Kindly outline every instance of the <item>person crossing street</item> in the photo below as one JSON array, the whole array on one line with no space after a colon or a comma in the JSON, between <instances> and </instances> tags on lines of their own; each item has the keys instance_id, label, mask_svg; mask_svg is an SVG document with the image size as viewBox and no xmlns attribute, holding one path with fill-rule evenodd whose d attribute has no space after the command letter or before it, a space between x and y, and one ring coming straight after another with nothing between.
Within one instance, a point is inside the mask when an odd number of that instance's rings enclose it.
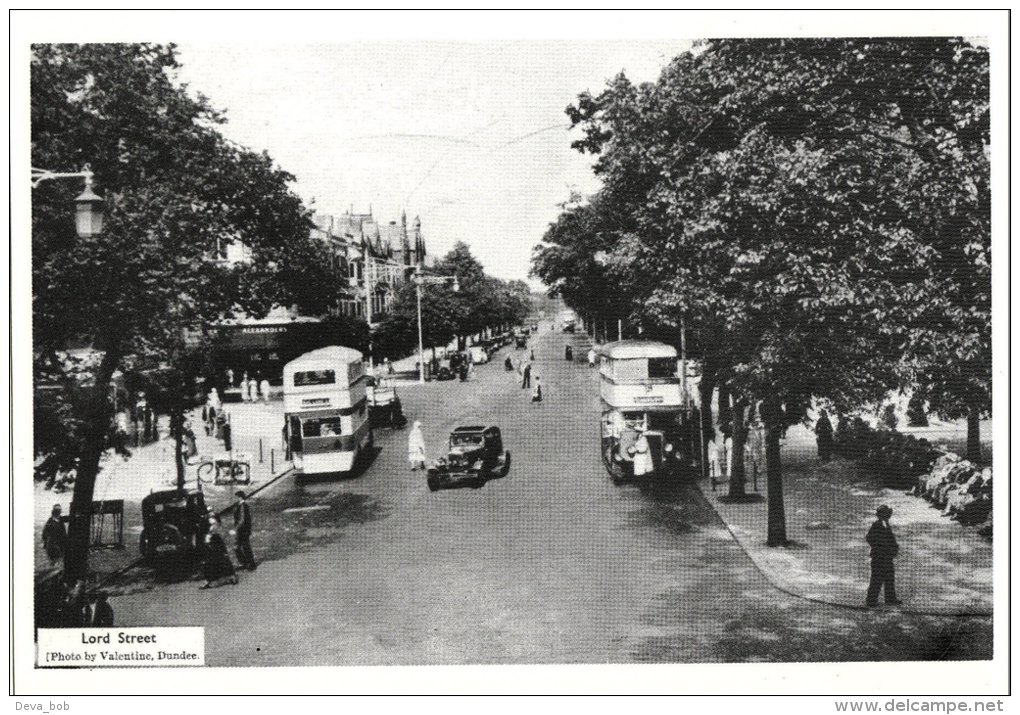
<instances>
[{"instance_id":1,"label":"person crossing street","mask_svg":"<svg viewBox=\"0 0 1020 715\"><path fill-rule=\"evenodd\" d=\"M246 500L246 493L242 490L238 490L235 495L239 500L234 509L234 528L232 532L236 539L236 555L241 567L253 571L258 567L251 547L250 540L252 529L252 520L250 507Z\"/></svg>"}]
</instances>

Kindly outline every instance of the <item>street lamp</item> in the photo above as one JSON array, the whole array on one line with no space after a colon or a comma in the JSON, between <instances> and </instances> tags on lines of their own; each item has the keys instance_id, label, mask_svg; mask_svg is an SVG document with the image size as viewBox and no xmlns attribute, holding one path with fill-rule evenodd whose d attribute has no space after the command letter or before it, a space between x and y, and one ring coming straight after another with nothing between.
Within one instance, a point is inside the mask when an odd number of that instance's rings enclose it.
<instances>
[{"instance_id":1,"label":"street lamp","mask_svg":"<svg viewBox=\"0 0 1020 715\"><path fill-rule=\"evenodd\" d=\"M460 286L456 276L427 276L422 273L420 262L415 269L413 281L414 280L416 287L418 330L419 354L419 383L425 384L423 336L421 303L422 297L422 289L423 285L429 282L436 283L444 283L449 280L453 280L453 288L454 292L459 292Z\"/></svg>"},{"instance_id":2,"label":"street lamp","mask_svg":"<svg viewBox=\"0 0 1020 715\"><path fill-rule=\"evenodd\" d=\"M40 183L46 180L66 178L83 178L85 183L85 190L75 199L76 207L75 221L77 235L82 238L88 238L101 234L104 222L103 207L104 199L93 191L93 173L87 163L80 172L53 172L45 169L31 168L32 188L36 188Z\"/></svg>"}]
</instances>

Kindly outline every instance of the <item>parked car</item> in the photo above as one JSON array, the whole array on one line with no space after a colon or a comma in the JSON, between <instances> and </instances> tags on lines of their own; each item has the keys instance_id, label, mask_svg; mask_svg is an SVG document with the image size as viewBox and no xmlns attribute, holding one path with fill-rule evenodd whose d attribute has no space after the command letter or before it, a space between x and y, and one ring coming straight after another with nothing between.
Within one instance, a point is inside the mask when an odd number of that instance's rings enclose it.
<instances>
[{"instance_id":1,"label":"parked car","mask_svg":"<svg viewBox=\"0 0 1020 715\"><path fill-rule=\"evenodd\" d=\"M208 514L203 493L197 490L175 490L152 492L141 500L142 528L139 545L142 557L150 563L183 558L193 554L200 548L208 525Z\"/></svg>"},{"instance_id":2,"label":"parked car","mask_svg":"<svg viewBox=\"0 0 1020 715\"><path fill-rule=\"evenodd\" d=\"M438 358L436 362L436 367L433 375L434 379L441 380L447 380L454 379L456 375L455 368L455 362L449 354Z\"/></svg>"},{"instance_id":3,"label":"parked car","mask_svg":"<svg viewBox=\"0 0 1020 715\"><path fill-rule=\"evenodd\" d=\"M427 483L430 491L463 484L477 488L482 486L491 479L503 477L508 474L511 464L510 451L504 451L500 429L495 426L473 425L456 427L450 434L448 453L427 470Z\"/></svg>"}]
</instances>

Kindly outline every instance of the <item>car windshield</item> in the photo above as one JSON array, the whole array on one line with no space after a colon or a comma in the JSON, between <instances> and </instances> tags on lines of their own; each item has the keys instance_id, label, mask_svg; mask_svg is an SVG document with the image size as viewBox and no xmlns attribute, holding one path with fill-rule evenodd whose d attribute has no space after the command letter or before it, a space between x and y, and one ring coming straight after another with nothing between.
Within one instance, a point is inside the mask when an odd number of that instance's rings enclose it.
<instances>
[{"instance_id":1,"label":"car windshield","mask_svg":"<svg viewBox=\"0 0 1020 715\"><path fill-rule=\"evenodd\" d=\"M459 434L451 436L450 443L452 447L463 446L479 446L483 444L483 436L480 434Z\"/></svg>"}]
</instances>

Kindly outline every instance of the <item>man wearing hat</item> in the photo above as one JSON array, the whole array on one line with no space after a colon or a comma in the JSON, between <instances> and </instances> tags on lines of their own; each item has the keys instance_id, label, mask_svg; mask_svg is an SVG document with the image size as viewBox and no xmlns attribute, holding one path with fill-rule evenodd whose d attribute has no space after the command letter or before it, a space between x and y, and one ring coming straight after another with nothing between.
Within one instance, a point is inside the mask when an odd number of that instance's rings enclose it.
<instances>
[{"instance_id":1,"label":"man wearing hat","mask_svg":"<svg viewBox=\"0 0 1020 715\"><path fill-rule=\"evenodd\" d=\"M52 565L56 566L58 561L63 559L67 543L67 533L61 517L62 507L58 504L53 506L50 517L44 526L42 537L44 549Z\"/></svg>"},{"instance_id":2,"label":"man wearing hat","mask_svg":"<svg viewBox=\"0 0 1020 715\"><path fill-rule=\"evenodd\" d=\"M872 607L877 605L879 593L884 587L886 604L897 605L902 602L896 597L893 559L898 555L898 545L889 523L893 511L888 505L880 505L876 511L877 518L870 528L866 538L871 550L871 577L866 598L866 605Z\"/></svg>"},{"instance_id":3,"label":"man wearing hat","mask_svg":"<svg viewBox=\"0 0 1020 715\"><path fill-rule=\"evenodd\" d=\"M243 490L239 490L235 493L239 500L234 510L234 529L231 533L236 536L236 555L242 568L254 571L257 567L250 543L250 537L252 528L251 511L246 499L246 495Z\"/></svg>"}]
</instances>

